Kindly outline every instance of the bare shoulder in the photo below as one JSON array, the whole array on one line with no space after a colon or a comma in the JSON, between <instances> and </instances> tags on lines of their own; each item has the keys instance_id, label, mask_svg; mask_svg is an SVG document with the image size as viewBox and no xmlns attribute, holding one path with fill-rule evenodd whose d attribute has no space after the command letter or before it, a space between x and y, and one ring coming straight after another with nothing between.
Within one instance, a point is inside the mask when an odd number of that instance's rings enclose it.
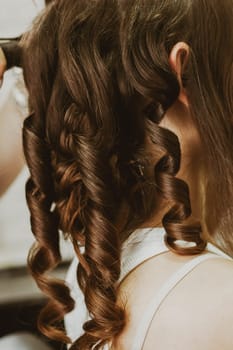
<instances>
[{"instance_id":1,"label":"bare shoulder","mask_svg":"<svg viewBox=\"0 0 233 350\"><path fill-rule=\"evenodd\" d=\"M157 348L161 350L208 350L233 350L233 262L225 259L213 258L202 262L197 266L176 285L163 301L151 322L142 350L153 350ZM179 256L171 252L150 258L139 265L124 279L119 291L119 304L125 308L127 317L126 326L121 334L115 340L113 350L124 350L133 349L135 335L141 331L140 327L142 316L156 294L168 279L172 275L186 263L195 257Z\"/></svg>"},{"instance_id":2,"label":"bare shoulder","mask_svg":"<svg viewBox=\"0 0 233 350\"><path fill-rule=\"evenodd\" d=\"M198 350L217 350L221 349L228 350L233 350L233 261L218 258L214 258L203 262L199 265L181 281L179 283L166 298L153 319L142 350L151 350L157 347L161 350Z\"/></svg>"}]
</instances>

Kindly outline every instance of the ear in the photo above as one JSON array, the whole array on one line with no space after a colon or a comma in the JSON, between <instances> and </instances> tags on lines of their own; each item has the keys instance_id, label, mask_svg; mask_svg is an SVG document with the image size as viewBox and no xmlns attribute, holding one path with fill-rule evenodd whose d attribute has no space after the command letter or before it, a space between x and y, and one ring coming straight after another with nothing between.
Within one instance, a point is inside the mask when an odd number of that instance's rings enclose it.
<instances>
[{"instance_id":1,"label":"ear","mask_svg":"<svg viewBox=\"0 0 233 350\"><path fill-rule=\"evenodd\" d=\"M175 73L179 82L180 86L180 94L178 98L187 108L189 105L186 92L182 82L182 75L183 71L188 59L189 55L189 46L184 42L179 42L175 45L174 45L170 53L169 58L169 62L172 69Z\"/></svg>"}]
</instances>

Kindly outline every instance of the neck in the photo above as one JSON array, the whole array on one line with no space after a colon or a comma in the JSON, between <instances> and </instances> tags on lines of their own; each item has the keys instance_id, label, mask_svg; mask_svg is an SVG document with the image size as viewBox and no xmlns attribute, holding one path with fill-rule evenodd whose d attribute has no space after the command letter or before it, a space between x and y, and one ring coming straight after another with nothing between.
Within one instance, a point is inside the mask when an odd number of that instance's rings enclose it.
<instances>
[{"instance_id":1,"label":"neck","mask_svg":"<svg viewBox=\"0 0 233 350\"><path fill-rule=\"evenodd\" d=\"M186 182L189 188L189 194L192 213L190 217L184 222L187 223L199 222L202 226L203 232L203 238L208 236L204 219L204 200L205 176L204 165L205 163L202 150L201 143L197 130L193 125L192 119L188 110L181 103L177 102L168 110L165 116L161 121L160 126L169 130L178 136L181 149L181 165L176 177ZM143 227L158 227L162 226L162 221L163 217L171 207L172 204L164 201L161 206L161 209L155 213L148 221L144 223ZM153 168L152 173L153 175Z\"/></svg>"}]
</instances>

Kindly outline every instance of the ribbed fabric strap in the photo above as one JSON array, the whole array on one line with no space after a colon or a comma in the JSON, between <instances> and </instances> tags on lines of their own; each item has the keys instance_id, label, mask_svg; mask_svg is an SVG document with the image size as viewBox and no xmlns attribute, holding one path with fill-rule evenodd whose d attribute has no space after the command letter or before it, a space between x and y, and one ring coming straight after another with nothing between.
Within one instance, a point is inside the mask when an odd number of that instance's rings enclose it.
<instances>
[{"instance_id":1,"label":"ribbed fabric strap","mask_svg":"<svg viewBox=\"0 0 233 350\"><path fill-rule=\"evenodd\" d=\"M102 347L102 350L109 350L111 345L111 342L106 344ZM97 343L92 346L91 350L95 350L97 346L101 341L100 339L98 342L97 340Z\"/></svg>"},{"instance_id":2,"label":"ribbed fabric strap","mask_svg":"<svg viewBox=\"0 0 233 350\"><path fill-rule=\"evenodd\" d=\"M204 255L199 256L193 259L184 265L176 272L169 278L154 297L150 302L138 326L138 330L135 334L135 336L132 348L129 350L142 350L147 335L153 319L159 307L163 301L173 288L192 270L199 264L204 261L213 258L222 258L222 257L212 253L207 253Z\"/></svg>"}]
</instances>

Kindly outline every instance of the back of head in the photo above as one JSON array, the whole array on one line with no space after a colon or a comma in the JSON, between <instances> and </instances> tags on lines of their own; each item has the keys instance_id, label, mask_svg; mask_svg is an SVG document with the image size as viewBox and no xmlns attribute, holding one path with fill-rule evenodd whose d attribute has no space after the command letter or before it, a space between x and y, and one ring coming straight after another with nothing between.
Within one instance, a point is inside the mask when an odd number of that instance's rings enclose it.
<instances>
[{"instance_id":1,"label":"back of head","mask_svg":"<svg viewBox=\"0 0 233 350\"><path fill-rule=\"evenodd\" d=\"M117 283L120 273L121 244L131 232L142 225L165 203L170 203L170 208L163 218L162 223L166 230L166 242L170 249L180 254L198 254L205 248L206 242L202 236L200 223L187 224L191 211L188 185L176 177L181 161L180 143L177 135L159 125L167 110L177 100L180 90L178 78L169 63L169 55L173 46L180 41L186 42L190 48L188 60L182 72L182 82L186 89L192 117L200 136L205 155L208 177L204 195L207 222L211 210L219 222L219 230L229 250L233 251L232 240L229 234L232 222L232 178L233 173L232 132L233 101L232 97L233 61L233 48L230 42L233 36L232 16L233 9L231 0L225 0L221 3L217 0L167 0L163 1L151 0L78 0L56 0L51 2L30 32L22 40L25 78L30 97L31 116L24 123L24 148L31 175L27 185L27 197L32 216L32 230L37 240L29 258L29 265L41 289L52 298L50 303L40 316L40 325L43 333L60 340L69 341L60 329L59 320L74 306L66 285L48 280L45 272L60 262L59 239L58 231L62 230L71 240L79 258L78 281L85 295L85 301L92 319L84 324L84 334L72 345L71 349L89 349L101 338L97 349L123 329L125 322L124 311L116 305ZM196 243L192 248L181 248L175 242L182 239ZM80 249L80 245L85 245L85 253Z\"/></svg>"},{"instance_id":2,"label":"back of head","mask_svg":"<svg viewBox=\"0 0 233 350\"><path fill-rule=\"evenodd\" d=\"M125 1L127 15L122 32L123 61L131 82L138 92L162 105L165 111L178 96L178 91L174 89L174 75L169 64L169 54L173 46L178 42L186 42L190 48L189 59L182 74L183 83L187 92L189 104L193 119L199 133L205 154L206 166L205 200L206 222L211 233L212 227L217 226L218 240L223 232L222 244L226 243L225 248L232 252L233 248L227 237L231 237L232 207L232 144L233 140L232 127L233 106L232 102L233 70L233 49L232 45L233 29L232 23L233 13L232 1L225 1L221 3L217 1L139 1Z\"/></svg>"}]
</instances>

